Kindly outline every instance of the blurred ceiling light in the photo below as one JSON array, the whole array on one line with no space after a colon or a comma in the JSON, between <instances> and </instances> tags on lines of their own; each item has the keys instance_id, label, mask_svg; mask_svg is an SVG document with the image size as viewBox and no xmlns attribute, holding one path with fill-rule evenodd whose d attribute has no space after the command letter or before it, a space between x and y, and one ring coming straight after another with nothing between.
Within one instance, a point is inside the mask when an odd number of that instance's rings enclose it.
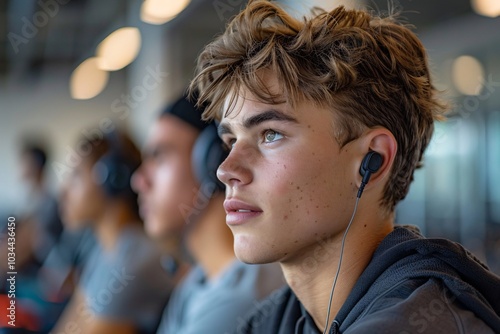
<instances>
[{"instance_id":1,"label":"blurred ceiling light","mask_svg":"<svg viewBox=\"0 0 500 334\"><path fill-rule=\"evenodd\" d=\"M471 0L471 3L472 7L477 14L490 17L495 17L500 16L500 1L496 0Z\"/></svg>"},{"instance_id":2,"label":"blurred ceiling light","mask_svg":"<svg viewBox=\"0 0 500 334\"><path fill-rule=\"evenodd\" d=\"M141 47L141 34L137 28L133 27L125 27L114 31L97 46L96 54L99 59L99 68L108 71L115 71L123 68L132 62L137 56Z\"/></svg>"},{"instance_id":3,"label":"blurred ceiling light","mask_svg":"<svg viewBox=\"0 0 500 334\"><path fill-rule=\"evenodd\" d=\"M141 36L138 28L134 27L124 27L119 29L118 29L106 37L98 46L96 51L96 55L99 59L98 65L101 70L113 71L121 69L131 63L137 56L139 52L141 44Z\"/></svg>"},{"instance_id":4,"label":"blurred ceiling light","mask_svg":"<svg viewBox=\"0 0 500 334\"><path fill-rule=\"evenodd\" d=\"M73 72L70 81L70 94L73 99L89 99L94 97L103 91L108 81L109 73L98 68L98 58L94 57L84 60Z\"/></svg>"},{"instance_id":5,"label":"blurred ceiling light","mask_svg":"<svg viewBox=\"0 0 500 334\"><path fill-rule=\"evenodd\" d=\"M454 61L452 67L452 79L455 86L459 92L465 95L479 95L483 87L484 81L484 70L480 62L476 58L469 56L463 56L458 57Z\"/></svg>"},{"instance_id":6,"label":"blurred ceiling light","mask_svg":"<svg viewBox=\"0 0 500 334\"><path fill-rule=\"evenodd\" d=\"M187 7L191 0L145 0L141 7L141 20L147 23L160 25L169 21L175 17Z\"/></svg>"}]
</instances>

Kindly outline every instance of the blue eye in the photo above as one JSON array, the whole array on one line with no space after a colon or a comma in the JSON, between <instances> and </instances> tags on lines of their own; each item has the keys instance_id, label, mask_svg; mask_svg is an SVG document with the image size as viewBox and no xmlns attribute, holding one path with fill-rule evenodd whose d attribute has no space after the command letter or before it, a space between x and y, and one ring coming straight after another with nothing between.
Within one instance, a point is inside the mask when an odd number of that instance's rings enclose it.
<instances>
[{"instance_id":1,"label":"blue eye","mask_svg":"<svg viewBox=\"0 0 500 334\"><path fill-rule=\"evenodd\" d=\"M276 131L269 129L264 131L264 141L265 143L269 143L274 142L283 138L284 136L280 133Z\"/></svg>"}]
</instances>

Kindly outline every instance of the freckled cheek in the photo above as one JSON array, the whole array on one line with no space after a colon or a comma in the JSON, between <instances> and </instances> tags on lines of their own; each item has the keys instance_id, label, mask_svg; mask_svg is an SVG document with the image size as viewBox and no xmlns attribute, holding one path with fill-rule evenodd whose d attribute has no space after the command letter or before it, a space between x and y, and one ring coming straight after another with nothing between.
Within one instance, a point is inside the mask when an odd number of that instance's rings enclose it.
<instances>
[{"instance_id":1,"label":"freckled cheek","mask_svg":"<svg viewBox=\"0 0 500 334\"><path fill-rule=\"evenodd\" d=\"M295 188L295 181L298 177L297 172L297 168L294 168L293 163L287 160L280 160L282 161L264 164L262 168L259 169L262 171L263 179L263 184L268 193L276 198L281 198L285 195L289 195L291 190Z\"/></svg>"},{"instance_id":2,"label":"freckled cheek","mask_svg":"<svg viewBox=\"0 0 500 334\"><path fill-rule=\"evenodd\" d=\"M263 195L268 199L267 203L273 214L273 219L277 219L282 223L287 224L296 220L302 213L306 204L310 205L308 196L314 191L313 178L308 171L308 164L296 159L281 159L280 162L276 162L272 164L268 164L262 168L263 172L262 187L265 191Z\"/></svg>"},{"instance_id":3,"label":"freckled cheek","mask_svg":"<svg viewBox=\"0 0 500 334\"><path fill-rule=\"evenodd\" d=\"M333 205L332 201L335 201L335 194L337 190L334 182L335 174L333 166L329 167L322 161L327 161L327 159L319 160L319 154L316 154L317 159L303 159L294 163L293 168L287 167L287 179L286 188L282 191L286 194L289 216L298 219L306 219L312 222L319 222L319 218L329 214L333 210Z\"/></svg>"}]
</instances>

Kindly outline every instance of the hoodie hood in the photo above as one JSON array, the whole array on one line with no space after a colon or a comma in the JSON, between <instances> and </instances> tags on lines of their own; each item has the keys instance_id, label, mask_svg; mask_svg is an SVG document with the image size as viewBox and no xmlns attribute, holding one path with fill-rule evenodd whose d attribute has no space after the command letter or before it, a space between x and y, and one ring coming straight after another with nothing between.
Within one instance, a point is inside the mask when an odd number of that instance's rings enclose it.
<instances>
[{"instance_id":1,"label":"hoodie hood","mask_svg":"<svg viewBox=\"0 0 500 334\"><path fill-rule=\"evenodd\" d=\"M351 293L335 318L331 333L335 333L337 327L342 332L351 326L380 294L389 290L401 281L415 279L428 279L432 278L441 282L449 291L449 298L458 301L482 320L496 332L500 334L500 279L468 251L457 243L444 239L428 239L423 237L415 227L403 226L397 226L381 243L375 252L371 261L358 280Z\"/></svg>"}]
</instances>

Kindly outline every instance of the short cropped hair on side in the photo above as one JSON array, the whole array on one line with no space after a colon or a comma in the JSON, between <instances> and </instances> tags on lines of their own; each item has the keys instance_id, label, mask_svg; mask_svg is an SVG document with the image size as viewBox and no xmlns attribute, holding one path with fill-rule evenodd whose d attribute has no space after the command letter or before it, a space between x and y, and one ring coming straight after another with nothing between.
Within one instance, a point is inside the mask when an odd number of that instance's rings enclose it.
<instances>
[{"instance_id":1,"label":"short cropped hair on side","mask_svg":"<svg viewBox=\"0 0 500 334\"><path fill-rule=\"evenodd\" d=\"M438 92L432 84L425 49L415 34L404 24L398 22L396 14L384 17L378 16L363 10L348 10L341 6L329 12L316 10L313 16L299 20L292 17L276 4L268 1L250 1L246 8L232 20L223 34L205 47L198 60L197 74L191 85L191 90L200 90L199 103L207 104L204 115L206 119L221 119L225 101L230 101L226 114L232 111L239 91L244 87L264 103L275 104L286 101L293 106L301 101L309 101L332 110L334 117L334 137L342 147L360 136L365 129L380 126L384 127L391 131L397 141L398 147L393 166L380 203L388 212L392 212L396 204L406 196L416 168L421 166L423 153L430 141L434 127L434 120L443 120L447 105L438 98ZM261 71L269 71L276 76L281 87L279 96L270 92L262 81Z\"/></svg>"}]
</instances>

